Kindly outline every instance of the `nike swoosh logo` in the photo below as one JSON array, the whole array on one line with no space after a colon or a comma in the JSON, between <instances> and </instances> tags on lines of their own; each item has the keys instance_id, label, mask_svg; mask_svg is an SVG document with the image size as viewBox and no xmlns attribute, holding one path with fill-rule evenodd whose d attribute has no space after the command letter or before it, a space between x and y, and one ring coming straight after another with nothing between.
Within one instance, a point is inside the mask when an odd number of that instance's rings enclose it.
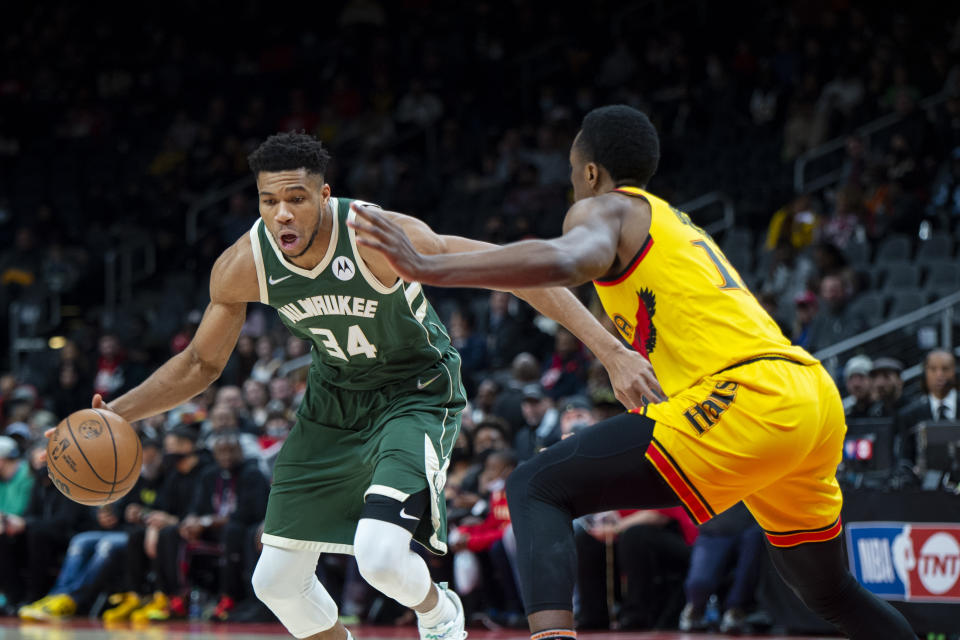
<instances>
[{"instance_id":1,"label":"nike swoosh logo","mask_svg":"<svg viewBox=\"0 0 960 640\"><path fill-rule=\"evenodd\" d=\"M405 507L401 510L400 515L400 517L406 519L415 520L419 520L419 518L406 513L405 508Z\"/></svg>"},{"instance_id":2,"label":"nike swoosh logo","mask_svg":"<svg viewBox=\"0 0 960 640\"><path fill-rule=\"evenodd\" d=\"M418 380L417 387L418 390L421 390L425 388L433 382L440 377L441 374L437 374L437 375L425 382Z\"/></svg>"},{"instance_id":3,"label":"nike swoosh logo","mask_svg":"<svg viewBox=\"0 0 960 640\"><path fill-rule=\"evenodd\" d=\"M272 276L269 277L269 284L272 285L278 284L278 283L283 281L293 276L291 274L280 278L276 278L276 279Z\"/></svg>"}]
</instances>

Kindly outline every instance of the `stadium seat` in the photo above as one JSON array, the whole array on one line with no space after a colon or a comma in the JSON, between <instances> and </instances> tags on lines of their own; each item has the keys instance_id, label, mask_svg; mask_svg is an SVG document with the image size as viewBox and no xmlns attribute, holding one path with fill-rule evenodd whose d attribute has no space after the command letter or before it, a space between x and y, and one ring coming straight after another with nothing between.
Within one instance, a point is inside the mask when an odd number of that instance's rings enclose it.
<instances>
[{"instance_id":1,"label":"stadium seat","mask_svg":"<svg viewBox=\"0 0 960 640\"><path fill-rule=\"evenodd\" d=\"M916 259L919 264L926 264L950 258L953 250L953 238L946 234L936 234L928 240L923 242L918 245Z\"/></svg>"},{"instance_id":2,"label":"stadium seat","mask_svg":"<svg viewBox=\"0 0 960 640\"><path fill-rule=\"evenodd\" d=\"M905 261L892 261L877 265L877 269L883 274L882 286L885 291L914 290L918 287L920 280L920 270L918 266Z\"/></svg>"},{"instance_id":3,"label":"stadium seat","mask_svg":"<svg viewBox=\"0 0 960 640\"><path fill-rule=\"evenodd\" d=\"M870 244L863 242L851 242L844 250L844 254L850 264L855 267L861 265L868 264L870 256Z\"/></svg>"},{"instance_id":4,"label":"stadium seat","mask_svg":"<svg viewBox=\"0 0 960 640\"><path fill-rule=\"evenodd\" d=\"M916 310L927 304L927 299L925 294L916 290L906 290L902 291L898 291L890 295L891 302L888 317L890 319L895 318Z\"/></svg>"},{"instance_id":5,"label":"stadium seat","mask_svg":"<svg viewBox=\"0 0 960 640\"><path fill-rule=\"evenodd\" d=\"M862 317L871 322L884 317L884 311L885 303L883 294L873 291L867 291L856 297L851 303L851 310L857 313Z\"/></svg>"},{"instance_id":6,"label":"stadium seat","mask_svg":"<svg viewBox=\"0 0 960 640\"><path fill-rule=\"evenodd\" d=\"M733 228L726 231L723 236L722 247L723 251L728 254L732 252L745 249L752 252L754 241L754 234L751 229L737 228Z\"/></svg>"},{"instance_id":7,"label":"stadium seat","mask_svg":"<svg viewBox=\"0 0 960 640\"><path fill-rule=\"evenodd\" d=\"M960 289L960 265L951 260L941 260L941 261L929 263L926 268L927 273L926 282L926 286L933 289L947 290L951 289L956 290Z\"/></svg>"},{"instance_id":8,"label":"stadium seat","mask_svg":"<svg viewBox=\"0 0 960 640\"><path fill-rule=\"evenodd\" d=\"M875 257L875 263L881 263L899 260L909 260L911 256L911 242L908 236L901 234L892 234L881 242Z\"/></svg>"},{"instance_id":9,"label":"stadium seat","mask_svg":"<svg viewBox=\"0 0 960 640\"><path fill-rule=\"evenodd\" d=\"M733 245L729 249L725 250L725 254L730 263L741 273L749 272L753 265L753 259L754 255L752 249L748 247L744 247Z\"/></svg>"}]
</instances>

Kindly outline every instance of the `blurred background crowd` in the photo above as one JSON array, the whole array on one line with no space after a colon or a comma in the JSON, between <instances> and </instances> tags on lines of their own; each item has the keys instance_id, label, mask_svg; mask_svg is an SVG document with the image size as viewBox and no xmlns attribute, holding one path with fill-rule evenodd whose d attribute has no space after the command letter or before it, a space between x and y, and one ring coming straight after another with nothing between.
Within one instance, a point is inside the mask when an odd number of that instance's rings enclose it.
<instances>
[{"instance_id":1,"label":"blurred background crowd","mask_svg":"<svg viewBox=\"0 0 960 640\"><path fill-rule=\"evenodd\" d=\"M585 112L619 101L645 109L659 129L663 157L649 189L677 205L719 189L736 205L736 220L718 231L717 241L790 340L815 353L960 290L955 247L960 239L960 21L945 3L921 12L887 2L708 3L594 2L589 8L542 2L477 2L455 8L428 0L344 0L302 20L266 20L259 2L234 3L214 38L205 6L132 5L108 16L66 3L21 4L7 8L14 31L0 32L0 336L12 338L0 355L0 611L42 621L90 612L112 621L200 617L234 621L271 619L248 589L274 459L292 425L304 386L309 346L287 334L271 310L255 304L221 380L187 405L137 424L145 450L140 484L120 502L94 510L67 501L48 482L41 458L44 430L101 393L108 401L139 383L159 364L187 345L206 305L209 268L221 251L249 228L258 213L245 156L270 133L302 129L320 136L335 156L327 179L334 192L421 217L437 230L498 242L557 234L570 198L568 148ZM475 622L492 626L523 624L503 484L513 467L565 436L621 411L602 367L576 339L507 293L434 289L429 294L463 357L463 374L471 400L447 478L452 554L429 560L437 578L451 579ZM754 601L762 548L759 529L739 507L696 530L682 510L607 513L578 521L578 621L583 628L718 628L732 632L769 624ZM956 484L960 472L930 480L917 471L910 429L921 420L957 420L955 353L915 341L906 347L866 350L833 366L851 419L887 419L889 458L899 486ZM349 558L325 555L319 569L347 619L402 622L410 615L368 589ZM829 186L796 191L796 159L832 140L843 157ZM883 116L891 123L878 135L861 128ZM901 373L915 364L924 372L906 388ZM866 477L852 463L840 472L853 484ZM602 317L588 286L577 293Z\"/></svg>"}]
</instances>

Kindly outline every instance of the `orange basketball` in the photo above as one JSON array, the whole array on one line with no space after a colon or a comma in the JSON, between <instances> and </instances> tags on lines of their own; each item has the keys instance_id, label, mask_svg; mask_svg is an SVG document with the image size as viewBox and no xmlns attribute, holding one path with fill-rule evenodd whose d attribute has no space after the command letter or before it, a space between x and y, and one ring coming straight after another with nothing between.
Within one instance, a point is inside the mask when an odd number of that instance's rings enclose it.
<instances>
[{"instance_id":1,"label":"orange basketball","mask_svg":"<svg viewBox=\"0 0 960 640\"><path fill-rule=\"evenodd\" d=\"M139 477L142 461L142 450L139 437L130 424L117 414L105 409L83 409L73 413L58 424L47 445L47 457L48 473L55 485L65 496L78 503L94 506L108 504L124 496L134 485Z\"/></svg>"}]
</instances>

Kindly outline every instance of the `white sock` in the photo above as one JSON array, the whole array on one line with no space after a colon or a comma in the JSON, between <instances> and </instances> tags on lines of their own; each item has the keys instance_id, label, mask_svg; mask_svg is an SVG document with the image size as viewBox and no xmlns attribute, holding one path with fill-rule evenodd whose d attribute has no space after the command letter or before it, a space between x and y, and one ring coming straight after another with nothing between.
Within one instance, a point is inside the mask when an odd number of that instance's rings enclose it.
<instances>
[{"instance_id":1,"label":"white sock","mask_svg":"<svg viewBox=\"0 0 960 640\"><path fill-rule=\"evenodd\" d=\"M455 606L451 600L442 589L434 585L438 592L439 597L437 605L431 610L424 613L417 613L421 627L431 628L435 627L443 623L453 620L457 613Z\"/></svg>"}]
</instances>

